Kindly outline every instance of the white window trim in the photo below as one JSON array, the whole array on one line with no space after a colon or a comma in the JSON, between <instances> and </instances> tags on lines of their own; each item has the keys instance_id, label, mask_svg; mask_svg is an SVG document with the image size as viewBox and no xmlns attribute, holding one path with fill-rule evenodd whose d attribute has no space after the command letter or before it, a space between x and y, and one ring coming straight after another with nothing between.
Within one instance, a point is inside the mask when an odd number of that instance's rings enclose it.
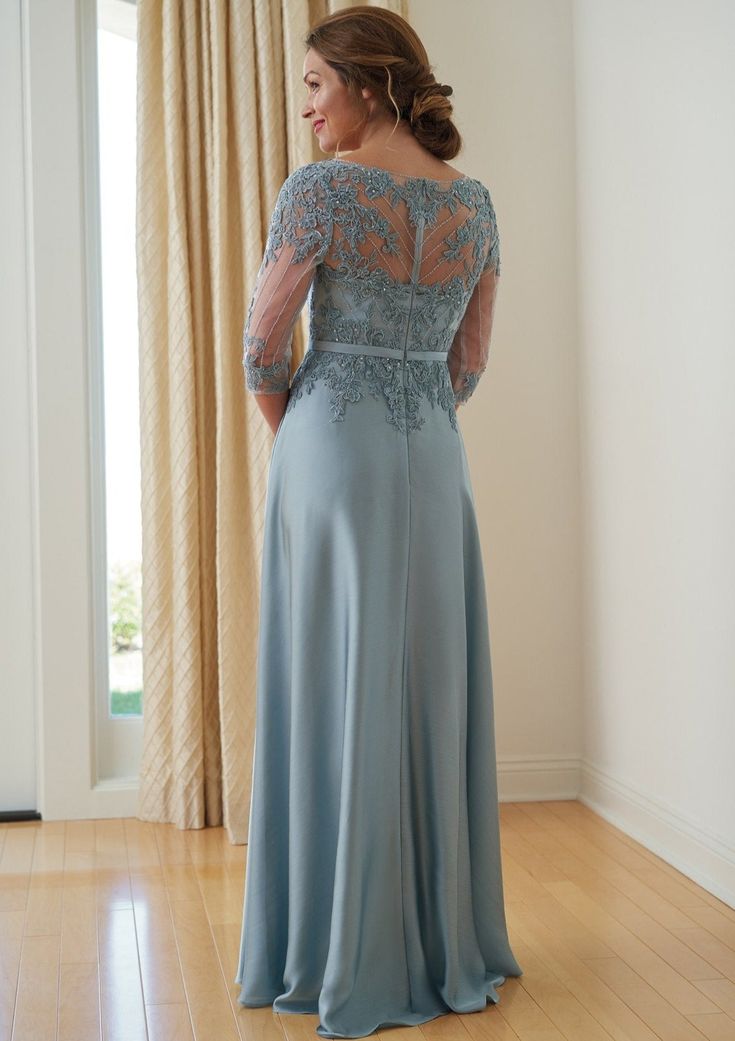
<instances>
[{"instance_id":1,"label":"white window trim","mask_svg":"<svg viewBox=\"0 0 735 1041\"><path fill-rule=\"evenodd\" d=\"M97 122L96 0L59 0L51 5L22 0L22 28L28 244L28 337L31 356L34 436L33 480L35 492L34 535L36 562L37 745L39 810L46 820L136 816L138 796L138 778L101 779L98 765L101 694L108 698L103 396L101 337ZM115 721L125 729L135 721Z\"/></svg>"}]
</instances>

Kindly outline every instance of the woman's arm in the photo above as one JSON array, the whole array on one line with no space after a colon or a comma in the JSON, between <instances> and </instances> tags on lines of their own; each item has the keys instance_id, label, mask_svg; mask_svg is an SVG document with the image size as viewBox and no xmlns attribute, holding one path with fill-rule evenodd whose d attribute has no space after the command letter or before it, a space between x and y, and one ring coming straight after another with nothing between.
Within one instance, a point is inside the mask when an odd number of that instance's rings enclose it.
<instances>
[{"instance_id":1,"label":"woman's arm","mask_svg":"<svg viewBox=\"0 0 735 1041\"><path fill-rule=\"evenodd\" d=\"M292 337L297 318L306 300L317 269L329 247L331 235L331 216L327 198L315 164L308 164L290 175L281 187L270 223L265 252L256 279L243 334L243 362L247 388L255 397L261 411L275 434L288 402Z\"/></svg>"}]
</instances>

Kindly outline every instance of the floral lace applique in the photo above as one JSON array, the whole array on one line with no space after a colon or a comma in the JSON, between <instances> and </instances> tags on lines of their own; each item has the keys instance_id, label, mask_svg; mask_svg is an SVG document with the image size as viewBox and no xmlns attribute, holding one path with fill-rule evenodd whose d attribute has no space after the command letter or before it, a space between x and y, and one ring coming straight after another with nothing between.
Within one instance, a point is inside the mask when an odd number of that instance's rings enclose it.
<instances>
[{"instance_id":1,"label":"floral lace applique","mask_svg":"<svg viewBox=\"0 0 735 1041\"><path fill-rule=\"evenodd\" d=\"M446 364L406 360L406 382L404 387L401 360L362 354L349 354L320 350L310 350L306 354L293 379L286 411L294 407L296 401L304 392L310 394L317 381L323 381L328 389L332 422L343 421L347 404L356 403L363 398L365 390L376 400L384 400L387 406L386 421L401 433L420 429L426 420L420 413L422 399L445 410L452 428L456 431L457 425L454 396Z\"/></svg>"},{"instance_id":2,"label":"floral lace applique","mask_svg":"<svg viewBox=\"0 0 735 1041\"><path fill-rule=\"evenodd\" d=\"M476 388L480 378L481 373L475 372L468 372L463 375L462 379L462 383L460 387L454 391L455 403L462 403L467 402Z\"/></svg>"},{"instance_id":3,"label":"floral lace applique","mask_svg":"<svg viewBox=\"0 0 735 1041\"><path fill-rule=\"evenodd\" d=\"M368 345L391 350L397 356L309 349L292 380L288 409L320 379L328 389L333 422L344 419L347 404L358 402L367 394L386 403L386 420L400 432L422 427L421 400L446 410L452 429L457 429L455 405L470 399L486 366L495 287L500 265L497 225L490 194L482 183L468 177L444 181L406 176L344 160L332 159L301 166L283 184L274 213L258 284L249 308L244 337L244 363L248 388L257 393L275 393L288 389L293 324L309 293L309 341L323 340L351 346ZM405 357L405 352L446 352L447 364Z\"/></svg>"}]
</instances>

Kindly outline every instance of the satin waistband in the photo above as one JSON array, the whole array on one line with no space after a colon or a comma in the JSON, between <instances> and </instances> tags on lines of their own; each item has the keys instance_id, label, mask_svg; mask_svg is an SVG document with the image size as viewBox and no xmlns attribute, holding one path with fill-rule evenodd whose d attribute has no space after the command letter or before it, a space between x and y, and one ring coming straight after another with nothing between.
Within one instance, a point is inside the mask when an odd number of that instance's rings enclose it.
<instances>
[{"instance_id":1,"label":"satin waistband","mask_svg":"<svg viewBox=\"0 0 735 1041\"><path fill-rule=\"evenodd\" d=\"M398 361L402 361L404 357L414 360L433 361L447 361L447 351L434 351L408 350L400 354L395 349L368 344L359 344L319 339L313 341L310 349L352 354L367 354L381 357L392 358Z\"/></svg>"}]
</instances>

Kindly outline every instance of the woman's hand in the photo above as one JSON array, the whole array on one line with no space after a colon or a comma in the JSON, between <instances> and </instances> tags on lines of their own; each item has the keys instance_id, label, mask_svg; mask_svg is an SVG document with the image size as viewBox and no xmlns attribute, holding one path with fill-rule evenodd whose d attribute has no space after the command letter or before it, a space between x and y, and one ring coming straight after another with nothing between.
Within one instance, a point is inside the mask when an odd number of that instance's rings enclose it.
<instances>
[{"instance_id":1,"label":"woman's hand","mask_svg":"<svg viewBox=\"0 0 735 1041\"><path fill-rule=\"evenodd\" d=\"M289 390L277 393L265 394L254 394L258 405L273 433L275 435L285 412L289 397Z\"/></svg>"}]
</instances>

